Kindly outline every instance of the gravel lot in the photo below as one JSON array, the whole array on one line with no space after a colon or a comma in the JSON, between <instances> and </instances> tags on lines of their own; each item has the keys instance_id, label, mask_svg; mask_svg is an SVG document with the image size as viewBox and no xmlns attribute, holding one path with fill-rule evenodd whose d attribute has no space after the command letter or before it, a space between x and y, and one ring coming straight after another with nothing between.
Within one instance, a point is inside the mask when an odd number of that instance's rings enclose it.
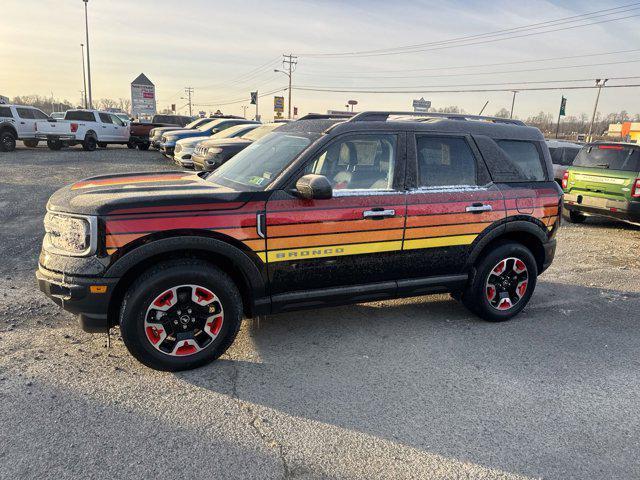
<instances>
[{"instance_id":1,"label":"gravel lot","mask_svg":"<svg viewBox=\"0 0 640 480\"><path fill-rule=\"evenodd\" d=\"M515 320L499 325L480 322L447 296L433 296L271 316L262 320L245 321L235 344L219 362L199 370L178 374L154 372L130 358L116 332L111 350L106 348L106 336L83 334L72 318L38 292L34 277L46 199L58 188L79 178L107 172L173 169L157 152L130 151L121 147L87 153L78 148L57 152L21 148L0 156L0 478L176 478L187 475L193 478L640 478L640 422L640 314L640 227L593 219L580 226L564 225L555 264L542 277L530 306Z\"/></svg>"}]
</instances>

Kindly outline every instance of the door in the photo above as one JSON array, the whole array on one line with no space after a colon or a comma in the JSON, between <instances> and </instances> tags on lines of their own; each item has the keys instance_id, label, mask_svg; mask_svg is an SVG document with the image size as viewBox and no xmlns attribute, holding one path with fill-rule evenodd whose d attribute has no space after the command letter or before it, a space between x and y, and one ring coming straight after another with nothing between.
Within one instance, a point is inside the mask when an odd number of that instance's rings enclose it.
<instances>
[{"instance_id":1,"label":"door","mask_svg":"<svg viewBox=\"0 0 640 480\"><path fill-rule=\"evenodd\" d=\"M16 110L18 117L16 120L16 127L18 134L19 138L35 138L35 122L34 109L27 107L16 107Z\"/></svg>"},{"instance_id":2,"label":"door","mask_svg":"<svg viewBox=\"0 0 640 480\"><path fill-rule=\"evenodd\" d=\"M110 142L116 140L116 126L114 125L110 114L104 113L98 113L99 119L98 135L99 137L98 141L103 142Z\"/></svg>"},{"instance_id":3,"label":"door","mask_svg":"<svg viewBox=\"0 0 640 480\"><path fill-rule=\"evenodd\" d=\"M113 123L114 133L114 141L121 143L125 143L129 141L129 129L127 125L125 125L124 121L117 116L112 114L110 114Z\"/></svg>"},{"instance_id":4,"label":"door","mask_svg":"<svg viewBox=\"0 0 640 480\"><path fill-rule=\"evenodd\" d=\"M405 255L404 261L408 278L421 278L462 274L472 245L477 238L495 222L505 218L504 200L500 191L492 182L488 172L471 138L464 136L417 134L408 141L408 177L415 179L415 184L407 191L407 216L403 248Z\"/></svg>"},{"instance_id":5,"label":"door","mask_svg":"<svg viewBox=\"0 0 640 480\"><path fill-rule=\"evenodd\" d=\"M395 292L395 280L400 274L401 267L396 263L397 256L401 251L405 209L404 174L404 135L382 133L378 134L347 134L335 139L309 161L292 183L303 175L309 173L325 175L333 186L333 199L309 200L296 197L291 188L275 192L267 202L266 215L267 262L274 308L291 300L317 302L323 291L329 300L342 293L350 296L351 300L366 299L368 295L376 296L383 292ZM370 284L365 288L348 286Z\"/></svg>"}]
</instances>

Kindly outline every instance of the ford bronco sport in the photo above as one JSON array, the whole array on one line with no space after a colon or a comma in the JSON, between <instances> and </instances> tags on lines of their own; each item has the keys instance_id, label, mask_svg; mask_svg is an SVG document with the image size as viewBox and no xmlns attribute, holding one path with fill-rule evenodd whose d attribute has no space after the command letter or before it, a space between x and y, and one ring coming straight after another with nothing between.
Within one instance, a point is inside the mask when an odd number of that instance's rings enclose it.
<instances>
[{"instance_id":1,"label":"ford bronco sport","mask_svg":"<svg viewBox=\"0 0 640 480\"><path fill-rule=\"evenodd\" d=\"M553 174L549 153L540 131L515 120L460 115L363 112L346 121L315 115L285 125L255 142L212 173L164 172L99 176L67 186L54 193L47 206L44 241L37 274L41 290L68 311L79 314L79 322L87 332L103 331L118 324L126 347L141 362L155 369L178 370L199 366L218 358L233 343L242 318L291 310L449 291L476 315L490 321L505 321L521 311L532 296L538 275L550 265L554 256L562 196Z\"/></svg>"}]
</instances>

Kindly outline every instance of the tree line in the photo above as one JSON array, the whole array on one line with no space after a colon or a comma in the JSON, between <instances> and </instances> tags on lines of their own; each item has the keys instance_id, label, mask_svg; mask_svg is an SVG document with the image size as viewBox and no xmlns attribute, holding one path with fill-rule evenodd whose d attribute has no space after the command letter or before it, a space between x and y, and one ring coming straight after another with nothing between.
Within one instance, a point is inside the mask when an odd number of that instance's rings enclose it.
<instances>
[{"instance_id":1,"label":"tree line","mask_svg":"<svg viewBox=\"0 0 640 480\"><path fill-rule=\"evenodd\" d=\"M10 99L10 103L18 105L27 105L35 107L48 114L55 112L63 112L70 109L79 108L84 108L84 105L79 104L75 104L66 99L57 99L53 97L46 97L38 95L25 95L23 96L16 96ZM116 100L109 98L103 98L94 101L93 107L101 110L114 109L118 109L128 113L131 106L131 100L127 98L120 98Z\"/></svg>"}]
</instances>

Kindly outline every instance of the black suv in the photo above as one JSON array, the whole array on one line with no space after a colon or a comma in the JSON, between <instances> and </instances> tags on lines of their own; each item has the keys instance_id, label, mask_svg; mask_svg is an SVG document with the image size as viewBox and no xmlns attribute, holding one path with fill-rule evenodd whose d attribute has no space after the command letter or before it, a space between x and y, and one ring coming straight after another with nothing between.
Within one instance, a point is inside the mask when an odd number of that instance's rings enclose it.
<instances>
[{"instance_id":1,"label":"black suv","mask_svg":"<svg viewBox=\"0 0 640 480\"><path fill-rule=\"evenodd\" d=\"M505 321L524 309L535 288L537 276L549 266L554 256L561 205L561 190L554 181L549 152L540 131L515 120L460 115L363 112L347 120L318 116L290 123L259 139L213 173L164 172L99 176L57 190L47 205L46 232L37 275L41 289L64 309L79 314L80 324L87 331L103 331L119 324L125 345L136 358L152 368L174 370L193 368L218 358L233 342L242 318L290 310L449 291L480 317L490 321Z\"/></svg>"}]
</instances>

